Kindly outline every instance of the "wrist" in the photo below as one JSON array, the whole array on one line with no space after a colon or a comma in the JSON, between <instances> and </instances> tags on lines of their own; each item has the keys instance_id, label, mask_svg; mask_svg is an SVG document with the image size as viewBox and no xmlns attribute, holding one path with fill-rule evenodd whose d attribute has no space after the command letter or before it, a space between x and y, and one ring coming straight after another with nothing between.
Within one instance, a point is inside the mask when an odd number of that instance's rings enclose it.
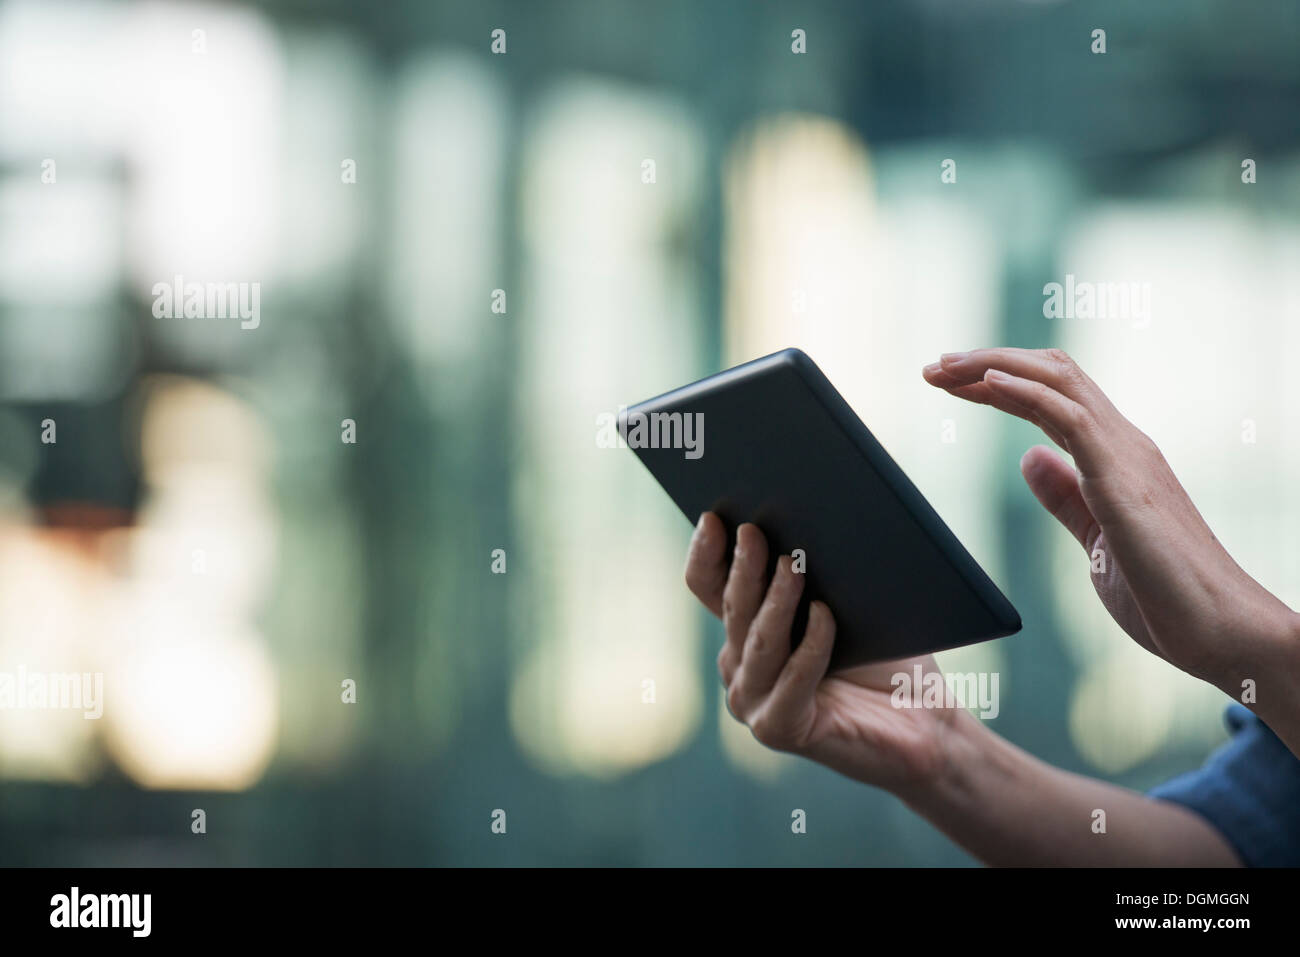
<instances>
[{"instance_id":1,"label":"wrist","mask_svg":"<svg viewBox=\"0 0 1300 957\"><path fill-rule=\"evenodd\" d=\"M1255 711L1266 720L1280 708L1294 710L1296 700L1300 699L1300 615L1269 594L1266 603L1231 641L1224 643L1226 655L1215 667L1213 674L1201 675L1230 697Z\"/></svg>"},{"instance_id":2,"label":"wrist","mask_svg":"<svg viewBox=\"0 0 1300 957\"><path fill-rule=\"evenodd\" d=\"M894 793L912 809L932 820L946 816L950 811L966 806L975 801L989 769L1004 765L999 746L1007 744L977 718L963 710L956 714L953 720L943 723L937 731L937 759L927 774L909 782Z\"/></svg>"}]
</instances>

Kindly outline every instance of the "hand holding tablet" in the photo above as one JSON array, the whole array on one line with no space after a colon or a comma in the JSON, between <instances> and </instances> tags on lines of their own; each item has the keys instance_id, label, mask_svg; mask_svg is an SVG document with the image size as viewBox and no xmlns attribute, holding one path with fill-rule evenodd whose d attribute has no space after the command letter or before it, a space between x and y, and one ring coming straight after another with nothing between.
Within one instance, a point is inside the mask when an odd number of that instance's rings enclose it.
<instances>
[{"instance_id":1,"label":"hand holding tablet","mask_svg":"<svg viewBox=\"0 0 1300 957\"><path fill-rule=\"evenodd\" d=\"M788 556L792 572L805 577L792 623L793 642L803 638L813 600L823 601L837 627L831 669L906 657L1012 634L1021 628L1019 615L810 359L799 350L788 349L707 378L629 408L620 418L619 432L692 523L706 512L716 513L732 539L742 523L755 523L765 538L767 580L775 573L779 555ZM688 422L693 430L689 449L683 441Z\"/></svg>"}]
</instances>

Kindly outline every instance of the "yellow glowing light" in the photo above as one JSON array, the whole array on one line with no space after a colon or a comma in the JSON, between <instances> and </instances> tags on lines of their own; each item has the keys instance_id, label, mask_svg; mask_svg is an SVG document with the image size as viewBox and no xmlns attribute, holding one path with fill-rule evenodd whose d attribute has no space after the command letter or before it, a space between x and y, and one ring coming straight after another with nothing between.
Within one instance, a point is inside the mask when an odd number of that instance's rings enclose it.
<instances>
[{"instance_id":1,"label":"yellow glowing light","mask_svg":"<svg viewBox=\"0 0 1300 957\"><path fill-rule=\"evenodd\" d=\"M99 568L82 555L50 541L33 529L10 525L0 530L0 670L16 677L20 668L47 673L96 673L102 668L102 655L88 636L103 625L105 582ZM87 720L81 710L61 710L0 709L0 777L84 782L93 778L101 765L95 746L102 720Z\"/></svg>"},{"instance_id":2,"label":"yellow glowing light","mask_svg":"<svg viewBox=\"0 0 1300 957\"><path fill-rule=\"evenodd\" d=\"M278 700L274 671L261 642L253 635L219 636L189 633L186 611L155 594L150 601L148 619L135 621L154 630L136 638L126 658L107 675L108 705L106 713L109 747L115 759L132 777L146 787L227 790L246 788L260 777L272 755L276 739Z\"/></svg>"},{"instance_id":3,"label":"yellow glowing light","mask_svg":"<svg viewBox=\"0 0 1300 957\"><path fill-rule=\"evenodd\" d=\"M538 107L523 156L521 199L530 320L521 323L519 349L528 359L520 381L521 416L537 426L520 432L522 468L515 491L523 551L548 560L534 563L519 588L522 658L512 680L510 722L529 758L552 771L611 776L662 758L681 748L700 721L701 703L697 611L679 576L690 528L628 450L597 448L597 415L695 376L696 299L688 252L672 238L691 223L700 176L701 140L689 112L678 101L578 78L559 85ZM652 185L641 181L645 158L657 159L660 179ZM619 303L617 332L610 325L610 302Z\"/></svg>"},{"instance_id":4,"label":"yellow glowing light","mask_svg":"<svg viewBox=\"0 0 1300 957\"><path fill-rule=\"evenodd\" d=\"M276 537L274 514L265 492L265 470L269 440L256 416L244 402L215 386L172 377L151 380L143 392L141 447L148 493L139 511L138 527L117 537L124 579L116 630L110 639L115 655L107 680L106 728L110 753L127 773L146 787L236 789L250 786L262 774L275 749L279 725L279 696L274 667L253 623L274 568Z\"/></svg>"}]
</instances>

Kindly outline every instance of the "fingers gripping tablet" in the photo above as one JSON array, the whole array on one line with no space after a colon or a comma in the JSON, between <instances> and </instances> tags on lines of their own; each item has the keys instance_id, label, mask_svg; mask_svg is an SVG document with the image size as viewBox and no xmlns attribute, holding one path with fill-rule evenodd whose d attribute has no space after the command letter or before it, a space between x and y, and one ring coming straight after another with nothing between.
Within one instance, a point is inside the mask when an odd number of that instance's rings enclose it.
<instances>
[{"instance_id":1,"label":"fingers gripping tablet","mask_svg":"<svg viewBox=\"0 0 1300 957\"><path fill-rule=\"evenodd\" d=\"M720 515L732 536L740 523L753 522L767 535L772 569L780 555L792 555L807 579L792 632L802 636L810 601L823 600L836 618L837 635L831 669L915 655L1013 634L1021 628L1020 616L808 356L794 348L735 367L631 407L620 414L619 434L693 524L705 510Z\"/></svg>"}]
</instances>

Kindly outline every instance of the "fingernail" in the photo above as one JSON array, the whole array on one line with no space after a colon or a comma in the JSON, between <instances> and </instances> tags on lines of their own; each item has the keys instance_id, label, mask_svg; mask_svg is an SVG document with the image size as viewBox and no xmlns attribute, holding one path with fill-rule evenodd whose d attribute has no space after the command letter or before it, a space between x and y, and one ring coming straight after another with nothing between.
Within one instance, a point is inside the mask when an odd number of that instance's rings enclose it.
<instances>
[{"instance_id":1,"label":"fingernail","mask_svg":"<svg viewBox=\"0 0 1300 957\"><path fill-rule=\"evenodd\" d=\"M990 369L986 371L985 377L986 381L1007 382L1010 377L1005 373L998 370Z\"/></svg>"},{"instance_id":2,"label":"fingernail","mask_svg":"<svg viewBox=\"0 0 1300 957\"><path fill-rule=\"evenodd\" d=\"M940 363L942 364L959 362L965 359L969 354L969 352L955 352L951 353L942 354L940 358Z\"/></svg>"},{"instance_id":3,"label":"fingernail","mask_svg":"<svg viewBox=\"0 0 1300 957\"><path fill-rule=\"evenodd\" d=\"M932 373L940 370L941 366L940 362L934 362L923 366L923 373Z\"/></svg>"}]
</instances>

